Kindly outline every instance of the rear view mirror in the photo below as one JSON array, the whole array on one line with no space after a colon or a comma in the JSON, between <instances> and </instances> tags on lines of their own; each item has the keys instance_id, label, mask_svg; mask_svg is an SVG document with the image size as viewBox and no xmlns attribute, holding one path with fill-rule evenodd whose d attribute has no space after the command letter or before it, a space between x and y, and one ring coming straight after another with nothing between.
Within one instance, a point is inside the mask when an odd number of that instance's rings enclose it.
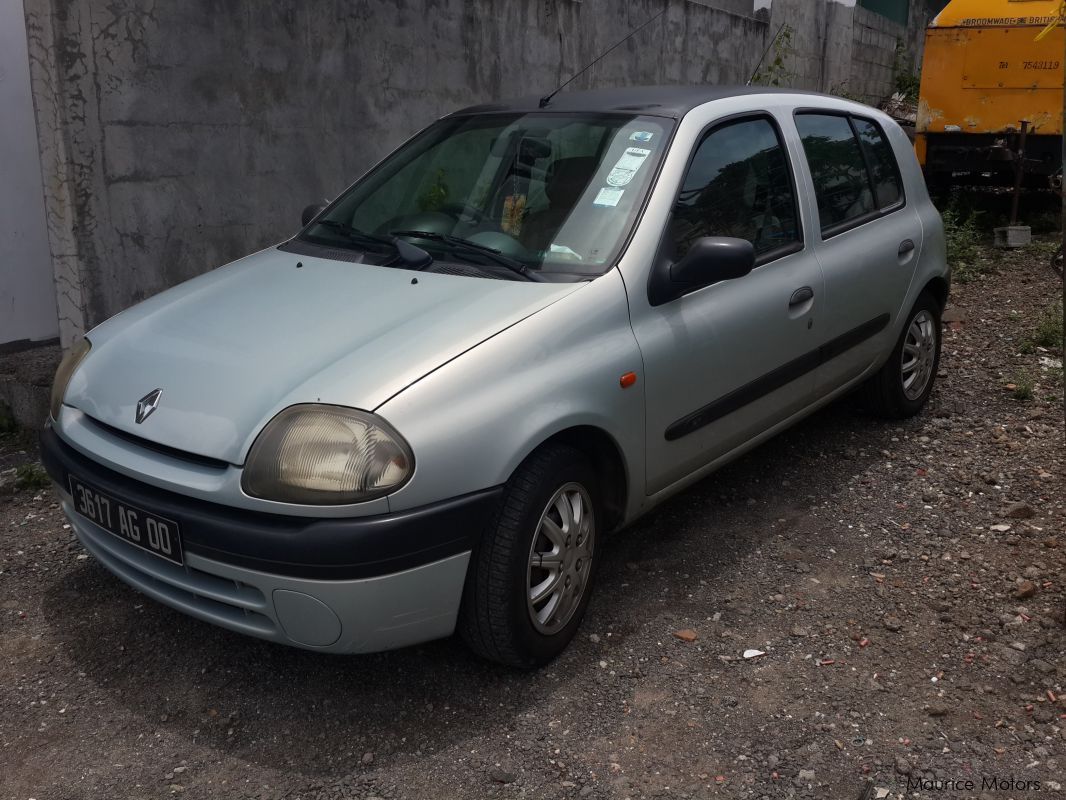
<instances>
[{"instance_id":1,"label":"rear view mirror","mask_svg":"<svg viewBox=\"0 0 1066 800\"><path fill-rule=\"evenodd\" d=\"M754 245L749 240L727 237L702 237L693 242L686 254L674 263L664 260L656 266L649 284L649 299L652 305L660 305L696 290L723 281L739 278L751 272L755 265Z\"/></svg>"},{"instance_id":2,"label":"rear view mirror","mask_svg":"<svg viewBox=\"0 0 1066 800\"><path fill-rule=\"evenodd\" d=\"M302 225L306 226L325 209L326 206L321 204L313 204L305 207L302 213Z\"/></svg>"}]
</instances>

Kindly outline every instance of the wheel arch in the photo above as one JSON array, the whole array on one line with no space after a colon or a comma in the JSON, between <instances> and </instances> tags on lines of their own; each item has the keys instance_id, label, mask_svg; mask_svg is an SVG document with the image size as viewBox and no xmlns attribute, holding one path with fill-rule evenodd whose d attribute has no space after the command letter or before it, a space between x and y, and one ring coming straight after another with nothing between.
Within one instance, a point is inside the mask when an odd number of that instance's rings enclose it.
<instances>
[{"instance_id":1,"label":"wheel arch","mask_svg":"<svg viewBox=\"0 0 1066 800\"><path fill-rule=\"evenodd\" d=\"M556 432L533 448L530 454L549 444L564 444L580 451L589 458L596 473L600 478L600 490L606 518L604 528L606 532L614 531L625 518L628 496L628 469L622 449L612 435L602 428L592 425L576 425Z\"/></svg>"},{"instance_id":2,"label":"wheel arch","mask_svg":"<svg viewBox=\"0 0 1066 800\"><path fill-rule=\"evenodd\" d=\"M923 287L922 292L928 293L937 301L941 313L946 306L949 294L950 286L948 280L940 276L936 276L927 281Z\"/></svg>"}]
</instances>

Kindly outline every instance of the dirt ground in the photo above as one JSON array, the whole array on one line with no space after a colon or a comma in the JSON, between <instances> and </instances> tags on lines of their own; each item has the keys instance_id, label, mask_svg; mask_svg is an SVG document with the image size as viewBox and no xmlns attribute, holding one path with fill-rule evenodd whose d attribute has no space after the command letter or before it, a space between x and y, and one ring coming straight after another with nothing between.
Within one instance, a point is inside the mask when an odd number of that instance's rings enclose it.
<instances>
[{"instance_id":1,"label":"dirt ground","mask_svg":"<svg viewBox=\"0 0 1066 800\"><path fill-rule=\"evenodd\" d=\"M1060 351L1033 345L1032 332L1058 292L1042 247L1016 255L984 254L996 272L953 288L938 388L927 412L901 425L872 420L845 400L697 485L607 544L599 584L579 637L562 657L539 673L519 673L480 662L454 640L368 657L328 657L261 642L202 624L152 602L111 577L74 543L49 491L27 488L0 498L0 798L18 800L157 798L456 798L951 797L1024 798L1060 793L1066 782L1066 532L1066 472ZM32 448L9 436L0 456L0 472L35 458ZM928 789L928 781L956 781L948 788Z\"/></svg>"}]
</instances>

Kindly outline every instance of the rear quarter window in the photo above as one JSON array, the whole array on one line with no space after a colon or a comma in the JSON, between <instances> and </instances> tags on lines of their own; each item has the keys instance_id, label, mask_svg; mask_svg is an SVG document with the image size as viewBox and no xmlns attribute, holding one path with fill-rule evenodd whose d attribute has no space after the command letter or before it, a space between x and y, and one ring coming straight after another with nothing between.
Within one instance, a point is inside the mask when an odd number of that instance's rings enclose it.
<instances>
[{"instance_id":1,"label":"rear quarter window","mask_svg":"<svg viewBox=\"0 0 1066 800\"><path fill-rule=\"evenodd\" d=\"M899 202L902 196L898 165L894 154L880 127L872 121L859 118L853 118L854 125L869 164L877 205L881 209L891 206Z\"/></svg>"}]
</instances>

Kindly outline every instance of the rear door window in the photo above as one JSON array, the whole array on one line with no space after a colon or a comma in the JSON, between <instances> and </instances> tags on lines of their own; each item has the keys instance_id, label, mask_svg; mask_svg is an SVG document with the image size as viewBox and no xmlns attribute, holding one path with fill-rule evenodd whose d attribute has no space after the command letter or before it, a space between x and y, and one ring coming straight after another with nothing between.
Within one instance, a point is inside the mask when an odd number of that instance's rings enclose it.
<instances>
[{"instance_id":1,"label":"rear door window","mask_svg":"<svg viewBox=\"0 0 1066 800\"><path fill-rule=\"evenodd\" d=\"M822 234L829 234L839 227L867 215L876 210L864 156L848 117L842 116L805 113L796 116L796 123L811 172L818 205Z\"/></svg>"},{"instance_id":2,"label":"rear door window","mask_svg":"<svg viewBox=\"0 0 1066 800\"><path fill-rule=\"evenodd\" d=\"M814 184L823 238L829 237L870 219L901 207L904 199L898 163L881 127L875 121L850 115L800 111L795 118Z\"/></svg>"}]
</instances>

